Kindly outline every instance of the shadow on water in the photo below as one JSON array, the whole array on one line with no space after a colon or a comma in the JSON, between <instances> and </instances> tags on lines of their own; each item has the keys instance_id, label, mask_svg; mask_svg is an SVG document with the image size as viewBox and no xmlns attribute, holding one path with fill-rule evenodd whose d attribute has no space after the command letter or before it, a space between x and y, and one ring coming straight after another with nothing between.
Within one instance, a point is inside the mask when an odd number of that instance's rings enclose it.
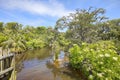
<instances>
[{"instance_id":1,"label":"shadow on water","mask_svg":"<svg viewBox=\"0 0 120 80\"><path fill-rule=\"evenodd\" d=\"M23 57L21 57L21 59L16 63L20 63L18 64L16 64L18 73L17 74L17 80L81 80L80 75L74 71L66 67L57 67L52 63L50 61L52 58L52 51L48 49L41 49L39 50L27 51ZM62 55L63 56L58 56L61 58L64 56ZM60 54L64 54L63 52Z\"/></svg>"}]
</instances>

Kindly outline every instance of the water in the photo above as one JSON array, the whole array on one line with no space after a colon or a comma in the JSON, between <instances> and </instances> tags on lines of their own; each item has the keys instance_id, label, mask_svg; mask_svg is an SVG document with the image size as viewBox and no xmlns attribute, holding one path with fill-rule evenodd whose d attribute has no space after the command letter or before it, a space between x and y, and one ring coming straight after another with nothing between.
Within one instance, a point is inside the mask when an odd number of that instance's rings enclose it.
<instances>
[{"instance_id":1,"label":"water","mask_svg":"<svg viewBox=\"0 0 120 80\"><path fill-rule=\"evenodd\" d=\"M58 67L60 68L54 66L54 65L49 62L52 59L51 50L47 49L41 49L39 50L27 51L24 56L21 57L20 60L17 60L17 72L18 70L17 75L17 80L81 80L81 79L80 75L73 70L68 69L70 68L61 67L63 68ZM63 58L63 56L64 52L62 51L60 56L58 57Z\"/></svg>"}]
</instances>

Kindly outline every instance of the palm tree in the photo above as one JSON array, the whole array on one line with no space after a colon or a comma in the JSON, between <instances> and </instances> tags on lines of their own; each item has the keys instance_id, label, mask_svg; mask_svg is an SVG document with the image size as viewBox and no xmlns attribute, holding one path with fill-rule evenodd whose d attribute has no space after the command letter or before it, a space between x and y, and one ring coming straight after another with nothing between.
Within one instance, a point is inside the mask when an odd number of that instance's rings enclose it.
<instances>
[{"instance_id":1,"label":"palm tree","mask_svg":"<svg viewBox=\"0 0 120 80\"><path fill-rule=\"evenodd\" d=\"M26 49L25 42L25 41L21 35L19 34L16 35L15 33L14 35L10 36L9 39L1 43L2 47L2 49L6 49L11 51L9 52L13 52L16 53L24 51Z\"/></svg>"}]
</instances>

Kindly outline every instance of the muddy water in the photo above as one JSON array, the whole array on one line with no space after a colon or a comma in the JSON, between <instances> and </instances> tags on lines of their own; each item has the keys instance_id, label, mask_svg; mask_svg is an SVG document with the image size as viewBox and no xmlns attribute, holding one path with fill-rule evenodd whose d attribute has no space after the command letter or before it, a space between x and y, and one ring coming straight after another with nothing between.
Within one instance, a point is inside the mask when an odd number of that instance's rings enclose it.
<instances>
[{"instance_id":1,"label":"muddy water","mask_svg":"<svg viewBox=\"0 0 120 80\"><path fill-rule=\"evenodd\" d=\"M81 80L80 75L71 70L67 68L58 68L54 66L50 63L48 62L52 59L51 50L47 49L39 49L41 50L27 51L24 56L21 56L21 59L17 61L17 72L18 70L17 75L17 80Z\"/></svg>"}]
</instances>

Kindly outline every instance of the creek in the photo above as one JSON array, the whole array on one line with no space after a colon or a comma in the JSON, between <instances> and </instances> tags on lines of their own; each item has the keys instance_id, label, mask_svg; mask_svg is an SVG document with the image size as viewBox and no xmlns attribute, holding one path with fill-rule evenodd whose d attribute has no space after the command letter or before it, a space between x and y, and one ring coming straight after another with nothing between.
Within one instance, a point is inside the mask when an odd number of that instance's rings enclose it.
<instances>
[{"instance_id":1,"label":"creek","mask_svg":"<svg viewBox=\"0 0 120 80\"><path fill-rule=\"evenodd\" d=\"M45 49L35 50L30 50L26 52L25 52L23 56L22 55L18 56L20 57L20 59L16 59L16 64L17 62L16 66L17 74L17 80L82 80L80 76L76 71L72 70L67 67L58 67L61 65L57 65L57 67L53 65L50 61L52 60L53 56L52 51L50 49L44 48ZM61 59L63 56L64 52L62 51L59 53L63 55L60 56Z\"/></svg>"}]
</instances>

